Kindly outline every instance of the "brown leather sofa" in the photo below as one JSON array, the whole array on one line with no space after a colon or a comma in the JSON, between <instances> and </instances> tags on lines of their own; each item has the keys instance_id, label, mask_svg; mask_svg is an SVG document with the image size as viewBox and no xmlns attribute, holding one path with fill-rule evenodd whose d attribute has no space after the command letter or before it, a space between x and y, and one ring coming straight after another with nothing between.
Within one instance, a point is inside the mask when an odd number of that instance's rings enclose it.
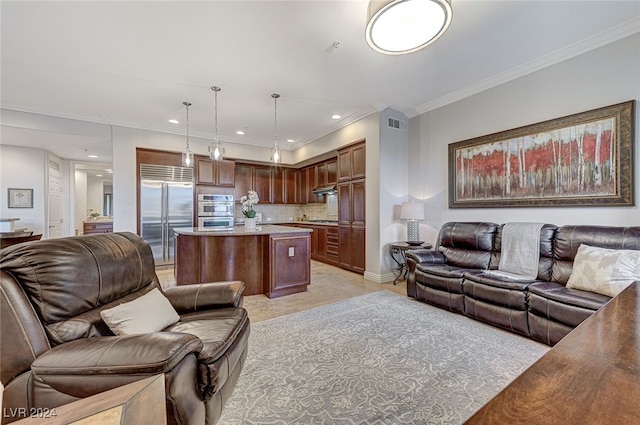
<instances>
[{"instance_id":1,"label":"brown leather sofa","mask_svg":"<svg viewBox=\"0 0 640 425\"><path fill-rule=\"evenodd\" d=\"M536 279L525 281L516 281L483 273L485 269L494 270L498 268L501 254L502 225L491 223L450 222L443 225L434 250L415 250L407 252L407 264L408 268L407 291L409 297L458 313L531 338L552 346L612 298L608 296L565 287L572 270L573 261L580 244L612 249L627 249L640 250L640 227L578 226L558 226L546 224L541 228L538 270Z\"/></svg>"},{"instance_id":2,"label":"brown leather sofa","mask_svg":"<svg viewBox=\"0 0 640 425\"><path fill-rule=\"evenodd\" d=\"M153 256L147 243L134 233L106 234L47 240L12 246L0 251L0 380L4 386L3 405L4 412L18 412L31 409L52 408L157 374L165 374L167 424L216 424L240 374L247 354L250 326L246 310L242 308L243 281L221 282L173 287L162 291L181 319L159 332L121 336L115 336L101 318L100 311L137 298L160 286L155 271ZM3 415L2 424L20 419L19 415ZM166 406L149 406L150 410Z\"/></svg>"}]
</instances>

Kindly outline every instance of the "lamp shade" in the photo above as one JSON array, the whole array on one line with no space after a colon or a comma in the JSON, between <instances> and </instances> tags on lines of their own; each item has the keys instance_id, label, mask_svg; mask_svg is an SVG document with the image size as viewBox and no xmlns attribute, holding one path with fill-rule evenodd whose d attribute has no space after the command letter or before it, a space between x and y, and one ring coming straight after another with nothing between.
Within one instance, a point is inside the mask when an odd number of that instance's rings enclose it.
<instances>
[{"instance_id":1,"label":"lamp shade","mask_svg":"<svg viewBox=\"0 0 640 425\"><path fill-rule=\"evenodd\" d=\"M381 53L393 55L410 53L423 48L437 40L449 27L452 17L452 12L450 0L371 0L368 9L368 17L366 31L366 39L371 48Z\"/></svg>"},{"instance_id":2,"label":"lamp shade","mask_svg":"<svg viewBox=\"0 0 640 425\"><path fill-rule=\"evenodd\" d=\"M424 205L425 204L413 202L404 202L401 207L400 219L415 220L425 220Z\"/></svg>"}]
</instances>

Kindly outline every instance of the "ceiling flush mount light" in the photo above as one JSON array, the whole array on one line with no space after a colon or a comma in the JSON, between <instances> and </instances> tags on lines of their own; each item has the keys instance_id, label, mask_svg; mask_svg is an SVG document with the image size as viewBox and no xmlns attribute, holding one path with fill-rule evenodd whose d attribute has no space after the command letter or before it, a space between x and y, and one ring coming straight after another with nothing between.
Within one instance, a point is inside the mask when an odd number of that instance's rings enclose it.
<instances>
[{"instance_id":1,"label":"ceiling flush mount light","mask_svg":"<svg viewBox=\"0 0 640 425\"><path fill-rule=\"evenodd\" d=\"M275 164L281 163L281 151L278 145L277 128L277 100L280 96L279 94L275 93L270 96L274 99L274 145L271 151L271 161Z\"/></svg>"},{"instance_id":2,"label":"ceiling flush mount light","mask_svg":"<svg viewBox=\"0 0 640 425\"><path fill-rule=\"evenodd\" d=\"M331 116L332 119L337 120L343 117L340 116L342 115L335 114Z\"/></svg>"},{"instance_id":3,"label":"ceiling flush mount light","mask_svg":"<svg viewBox=\"0 0 640 425\"><path fill-rule=\"evenodd\" d=\"M186 101L182 103L186 109L186 145L185 149L182 153L182 165L185 167L193 167L193 159L194 161L193 153L190 149L189 142L189 108L192 104Z\"/></svg>"},{"instance_id":4,"label":"ceiling flush mount light","mask_svg":"<svg viewBox=\"0 0 640 425\"><path fill-rule=\"evenodd\" d=\"M217 100L218 94L221 90L221 88L216 86L212 86L210 90L214 91L215 97L214 119L215 123L215 138L213 143L209 145L210 158L216 160L222 160L224 153L224 148L222 144L219 140L218 133L218 112L217 114L218 106L218 102Z\"/></svg>"},{"instance_id":5,"label":"ceiling flush mount light","mask_svg":"<svg viewBox=\"0 0 640 425\"><path fill-rule=\"evenodd\" d=\"M179 124L179 121L175 119L169 119L168 122L172 124Z\"/></svg>"},{"instance_id":6,"label":"ceiling flush mount light","mask_svg":"<svg viewBox=\"0 0 640 425\"><path fill-rule=\"evenodd\" d=\"M366 32L366 39L371 48L384 54L395 55L410 53L421 49L437 40L449 27L452 17L452 11L450 0L370 0L369 5Z\"/></svg>"}]
</instances>

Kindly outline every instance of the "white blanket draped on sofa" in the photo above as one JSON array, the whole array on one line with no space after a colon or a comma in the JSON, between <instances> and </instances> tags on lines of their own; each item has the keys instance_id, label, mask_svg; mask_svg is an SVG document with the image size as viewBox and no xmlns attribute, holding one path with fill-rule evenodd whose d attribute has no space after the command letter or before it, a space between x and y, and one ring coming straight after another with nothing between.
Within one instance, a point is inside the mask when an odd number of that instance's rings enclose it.
<instances>
[{"instance_id":1,"label":"white blanket draped on sofa","mask_svg":"<svg viewBox=\"0 0 640 425\"><path fill-rule=\"evenodd\" d=\"M501 255L498 270L489 270L484 272L499 277L503 277L515 280L533 280L537 278L540 252L540 233L544 223L514 223L505 223L502 228L501 245Z\"/></svg>"}]
</instances>

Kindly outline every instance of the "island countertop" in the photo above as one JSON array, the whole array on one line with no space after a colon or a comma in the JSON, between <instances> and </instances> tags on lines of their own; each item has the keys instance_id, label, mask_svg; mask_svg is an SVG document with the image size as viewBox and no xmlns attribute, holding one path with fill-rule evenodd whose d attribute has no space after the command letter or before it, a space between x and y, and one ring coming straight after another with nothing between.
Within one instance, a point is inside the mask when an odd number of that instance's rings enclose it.
<instances>
[{"instance_id":1,"label":"island countertop","mask_svg":"<svg viewBox=\"0 0 640 425\"><path fill-rule=\"evenodd\" d=\"M310 229L280 225L260 225L253 229L247 229L243 226L236 226L232 229L226 230L201 230L197 227L193 227L173 228L174 232L180 235L199 236L235 236L258 235L283 234L286 233L309 233L313 231Z\"/></svg>"}]
</instances>

